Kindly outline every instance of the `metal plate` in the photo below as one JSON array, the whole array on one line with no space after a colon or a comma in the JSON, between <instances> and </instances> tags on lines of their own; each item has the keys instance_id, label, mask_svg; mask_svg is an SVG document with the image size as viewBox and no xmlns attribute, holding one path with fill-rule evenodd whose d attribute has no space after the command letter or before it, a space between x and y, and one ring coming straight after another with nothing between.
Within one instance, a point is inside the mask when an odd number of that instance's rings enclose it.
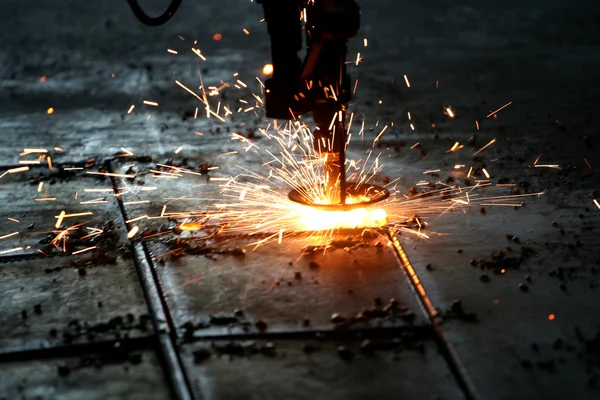
<instances>
[{"instance_id":1,"label":"metal plate","mask_svg":"<svg viewBox=\"0 0 600 400\"><path fill-rule=\"evenodd\" d=\"M331 241L313 235L303 234L279 244L275 242L256 247L256 239L229 240L205 249L205 256L184 255L173 257L173 247L161 242L148 243L171 312L178 326L190 322L203 327L195 331L197 336L219 335L231 333L260 332L254 324L262 318L268 323L268 332L289 332L307 330L331 330L337 326L330 321L333 314L338 313L348 319L354 318L361 311L374 309L374 301L382 301L382 309L392 297L403 307L402 318L367 318L351 327L386 326L407 326L422 324L426 321L413 295L408 281L385 237L361 239L359 231L352 236L333 237L333 246L325 250L314 245ZM224 321L210 323L211 317L223 313L230 316L236 308L242 310L244 315L230 324Z\"/></svg>"},{"instance_id":2,"label":"metal plate","mask_svg":"<svg viewBox=\"0 0 600 400\"><path fill-rule=\"evenodd\" d=\"M113 340L127 336L133 338L152 334L152 325L150 320L140 329L140 317L148 313L146 305L132 261L118 258L116 265L98 265L91 254L79 256L45 258L39 259L18 261L0 266L0 307L0 352L19 351L81 343L92 343L103 340ZM118 317L122 319L122 325L112 320ZM85 271L83 277L76 268ZM51 334L51 330L55 330L56 334ZM66 333L74 337L65 337Z\"/></svg>"},{"instance_id":3,"label":"metal plate","mask_svg":"<svg viewBox=\"0 0 600 400\"><path fill-rule=\"evenodd\" d=\"M597 305L600 300L600 292L595 288L597 255L590 251L597 244L597 234L592 231L579 232L580 219L573 219L569 210L558 210L542 198L517 211L510 208L489 208L485 216L475 210L467 215L448 215L432 224L430 228L445 235L406 247L406 252L434 303L442 311L443 329L456 351L473 382L485 398L496 399L566 398L593 399L598 398L598 389L594 384L598 371L598 353L589 350L598 345L598 330ZM523 253L523 247L534 251L517 266L496 267L490 262L488 267L470 266L470 260L492 260L492 254L500 250L510 257L519 258ZM459 318L449 311L452 301L459 299L464 310L477 316L477 323ZM568 247L574 227L582 243L581 247ZM560 222L568 234L562 235L559 228L551 225L552 220ZM600 213L588 216L596 227L600 219ZM515 234L519 239L519 243L507 240L505 233ZM486 275L490 281L482 282L481 275ZM423 267L428 264L432 266L429 272Z\"/></svg>"},{"instance_id":4,"label":"metal plate","mask_svg":"<svg viewBox=\"0 0 600 400\"><path fill-rule=\"evenodd\" d=\"M129 354L113 355L109 353L84 355L86 356L4 363L0 364L0 400L19 399L62 399L66 400L93 399L103 400L108 399L129 399L140 400L153 399L160 400L173 398L156 355L152 350L133 352ZM59 374L59 367L65 376ZM67 367L70 373L63 372Z\"/></svg>"},{"instance_id":5,"label":"metal plate","mask_svg":"<svg viewBox=\"0 0 600 400\"><path fill-rule=\"evenodd\" d=\"M384 350L378 350L371 354L360 353L361 339L331 340L276 340L272 342L259 341L253 342L216 342L187 345L183 348L183 361L192 379L192 383L203 399L212 400L247 399L275 399L356 400L369 398L384 399L463 399L444 361L431 341L409 344L389 336L372 342L388 343L398 340L398 344ZM338 346L347 347L348 359L343 359L338 351ZM233 356L222 350L228 348L238 352L241 347L243 352ZM201 361L202 356L208 352L211 358Z\"/></svg>"}]
</instances>

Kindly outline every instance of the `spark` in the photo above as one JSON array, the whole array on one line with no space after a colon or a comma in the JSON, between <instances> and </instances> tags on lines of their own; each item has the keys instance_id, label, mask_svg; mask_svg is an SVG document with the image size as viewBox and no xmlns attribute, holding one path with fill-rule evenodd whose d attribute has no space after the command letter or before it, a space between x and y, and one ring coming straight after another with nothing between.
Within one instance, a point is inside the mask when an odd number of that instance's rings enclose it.
<instances>
[{"instance_id":1,"label":"spark","mask_svg":"<svg viewBox=\"0 0 600 400\"><path fill-rule=\"evenodd\" d=\"M488 118L493 115L494 115L505 108L511 105L512 103L512 101L504 105L498 109L492 112L485 117Z\"/></svg>"},{"instance_id":2,"label":"spark","mask_svg":"<svg viewBox=\"0 0 600 400\"><path fill-rule=\"evenodd\" d=\"M548 316L548 320L551 321L553 321L555 318L555 314L549 314Z\"/></svg>"},{"instance_id":3,"label":"spark","mask_svg":"<svg viewBox=\"0 0 600 400\"><path fill-rule=\"evenodd\" d=\"M84 212L71 214L67 214L63 211L62 211L59 216L55 216L55 218L60 218L62 214L62 218L70 218L84 216L93 215L93 213L91 212Z\"/></svg>"},{"instance_id":4,"label":"spark","mask_svg":"<svg viewBox=\"0 0 600 400\"><path fill-rule=\"evenodd\" d=\"M128 233L127 236L130 240L131 239L138 233L139 229L139 227L138 226L134 226Z\"/></svg>"},{"instance_id":5,"label":"spark","mask_svg":"<svg viewBox=\"0 0 600 400\"><path fill-rule=\"evenodd\" d=\"M93 246L86 248L73 252L72 251L72 255L80 254L85 252L93 250L97 248L97 246Z\"/></svg>"},{"instance_id":6,"label":"spark","mask_svg":"<svg viewBox=\"0 0 600 400\"><path fill-rule=\"evenodd\" d=\"M179 53L175 50L171 49L167 49L168 52L172 54L177 54Z\"/></svg>"},{"instance_id":7,"label":"spark","mask_svg":"<svg viewBox=\"0 0 600 400\"><path fill-rule=\"evenodd\" d=\"M29 170L30 168L26 166L22 167L18 167L9 169L6 171L8 174L12 174Z\"/></svg>"},{"instance_id":8,"label":"spark","mask_svg":"<svg viewBox=\"0 0 600 400\"><path fill-rule=\"evenodd\" d=\"M147 215L143 215L138 217L124 221L128 224L132 222L135 222L143 219L147 219L148 217Z\"/></svg>"},{"instance_id":9,"label":"spark","mask_svg":"<svg viewBox=\"0 0 600 400\"><path fill-rule=\"evenodd\" d=\"M482 168L482 171L486 177L487 178L489 179L490 178L490 174L488 172L485 168Z\"/></svg>"},{"instance_id":10,"label":"spark","mask_svg":"<svg viewBox=\"0 0 600 400\"><path fill-rule=\"evenodd\" d=\"M150 106L154 106L157 107L159 104L157 102L145 100L144 99L143 104L145 104Z\"/></svg>"},{"instance_id":11,"label":"spark","mask_svg":"<svg viewBox=\"0 0 600 400\"><path fill-rule=\"evenodd\" d=\"M126 178L134 178L137 176L134 174L123 174L113 173L97 172L87 171L86 174L94 175L98 175L111 177Z\"/></svg>"},{"instance_id":12,"label":"spark","mask_svg":"<svg viewBox=\"0 0 600 400\"><path fill-rule=\"evenodd\" d=\"M49 107L46 112L47 112L48 115L50 115L54 113L55 109L53 107Z\"/></svg>"},{"instance_id":13,"label":"spark","mask_svg":"<svg viewBox=\"0 0 600 400\"><path fill-rule=\"evenodd\" d=\"M55 228L57 228L58 229L62 224L64 218L66 214L64 210L62 211L61 211L59 216L57 218L59 219L56 221Z\"/></svg>"},{"instance_id":14,"label":"spark","mask_svg":"<svg viewBox=\"0 0 600 400\"><path fill-rule=\"evenodd\" d=\"M11 221L16 223L20 223L20 221L16 219L8 217L7 219Z\"/></svg>"},{"instance_id":15,"label":"spark","mask_svg":"<svg viewBox=\"0 0 600 400\"><path fill-rule=\"evenodd\" d=\"M120 148L120 149L129 156L134 156L134 153L131 151L123 147Z\"/></svg>"},{"instance_id":16,"label":"spark","mask_svg":"<svg viewBox=\"0 0 600 400\"><path fill-rule=\"evenodd\" d=\"M183 148L184 147L180 146L173 152L176 154L180 153L183 149Z\"/></svg>"},{"instance_id":17,"label":"spark","mask_svg":"<svg viewBox=\"0 0 600 400\"><path fill-rule=\"evenodd\" d=\"M555 164L537 164L533 166L536 168L546 168L561 169L561 167L559 165Z\"/></svg>"},{"instance_id":18,"label":"spark","mask_svg":"<svg viewBox=\"0 0 600 400\"><path fill-rule=\"evenodd\" d=\"M25 153L48 153L48 151L47 149L39 148L26 148L22 151Z\"/></svg>"},{"instance_id":19,"label":"spark","mask_svg":"<svg viewBox=\"0 0 600 400\"><path fill-rule=\"evenodd\" d=\"M112 188L84 188L84 192L114 192L114 189Z\"/></svg>"},{"instance_id":20,"label":"spark","mask_svg":"<svg viewBox=\"0 0 600 400\"><path fill-rule=\"evenodd\" d=\"M200 58L204 61L206 61L206 57L203 55L199 49L192 48L192 52L193 52Z\"/></svg>"},{"instance_id":21,"label":"spark","mask_svg":"<svg viewBox=\"0 0 600 400\"><path fill-rule=\"evenodd\" d=\"M131 105L128 110L127 113L127 114L131 114L135 107L135 105Z\"/></svg>"},{"instance_id":22,"label":"spark","mask_svg":"<svg viewBox=\"0 0 600 400\"><path fill-rule=\"evenodd\" d=\"M146 204L150 203L150 200L141 200L139 201L132 201L124 202L123 205L133 205L142 204Z\"/></svg>"},{"instance_id":23,"label":"spark","mask_svg":"<svg viewBox=\"0 0 600 400\"><path fill-rule=\"evenodd\" d=\"M93 232L89 234L82 237L81 238L81 239L85 239L96 236L100 235L105 231L101 230L96 230L92 228L86 228L92 230L93 230Z\"/></svg>"},{"instance_id":24,"label":"spark","mask_svg":"<svg viewBox=\"0 0 600 400\"><path fill-rule=\"evenodd\" d=\"M354 228L375 229L385 226L425 239L431 236L422 231L429 226L426 218L483 204L501 205L517 205L515 196L484 196L484 190L491 190L491 183L469 182L474 186L462 187L440 182L419 181L406 195L397 190L395 180L386 184L392 194L386 201L367 207L361 207L348 211L326 211L292 202L287 196L291 187L314 204L330 204L332 195L328 190L324 158L313 149L312 128L303 123L300 116L295 116L294 120L283 124L274 121L274 131L260 128L260 148L251 140L240 135L232 135L232 139L239 140L244 151L225 151L220 157L249 153L260 155L259 163L249 169L239 167L239 174L234 176L208 177L200 186L212 187L218 198L201 199L191 196L161 198L164 203L159 214L141 216L128 220L127 224L146 219L184 219L177 227L187 231L204 230L224 235L242 232L264 236L256 242L257 246L268 241L282 241L300 231L319 232L324 236L340 228ZM373 179L380 179L384 157L376 152L374 146L388 129L386 124L375 138L367 156L362 159L347 159L344 166L353 182L368 188ZM232 112L230 104L220 102L212 109L209 99L220 94L223 88L249 89L249 85L234 77L229 84L221 80L221 86L205 86L201 75L197 93L176 80L176 84L185 90L203 104L208 118L213 116L223 122ZM154 178L177 179L189 175L202 175L184 168L157 164L161 170L149 169ZM167 213L167 205L181 204L191 200L209 200L208 206L199 209ZM238 112L260 111L262 97L252 92L254 99L244 102L246 108L239 107ZM125 184L125 189L84 189L85 192L109 192L116 197L132 189ZM353 116L345 123L341 112L333 117L333 126L338 118L347 130L350 142ZM57 239L52 244L56 246L62 242L63 250L70 227L57 233ZM88 174L109 176L119 178L136 178L133 174L87 172ZM438 168L424 171L427 180L436 179ZM57 218L63 219L77 215L91 215L91 212L68 214L63 210ZM130 239L139 234L140 227L130 225L131 229L127 234ZM126 205L148 204L151 200L139 200L122 203ZM263 66L263 75L273 74L272 64ZM348 203L357 203L370 198L366 195L361 198L349 198ZM323 88L331 98L337 95L334 87ZM456 117L454 111L449 107L444 107L450 118ZM156 187L136 187L135 191L156 190ZM170 233L171 231L142 236L141 239ZM463 147L457 141L449 151L454 151ZM359 136L363 137L365 120L363 116ZM191 50L202 59L206 59L197 48ZM144 100L145 105L159 106L154 102ZM213 35L213 40L221 40L221 33ZM362 56L358 53L354 64L359 64ZM72 253L77 254L91 250L96 246ZM408 76L404 75L405 84L410 88ZM174 153L182 152L183 146L178 146ZM131 151L122 148L125 154L134 155ZM494 139L475 154L490 146ZM107 202L104 198L90 202ZM314 82L307 82L307 87L311 88ZM89 235L100 234L96 230ZM354 91L359 83L356 79ZM418 141L411 149L420 145ZM176 249L164 254L180 251ZM298 92L298 99L304 95ZM258 79L262 89L264 84ZM407 118L412 121L410 112Z\"/></svg>"},{"instance_id":25,"label":"spark","mask_svg":"<svg viewBox=\"0 0 600 400\"><path fill-rule=\"evenodd\" d=\"M375 144L377 142L387 129L388 127L388 125L385 125L384 127L375 139L374 138L373 144Z\"/></svg>"},{"instance_id":26,"label":"spark","mask_svg":"<svg viewBox=\"0 0 600 400\"><path fill-rule=\"evenodd\" d=\"M597 201L599 200L593 199L593 203L598 207L599 210L600 208L600 203Z\"/></svg>"},{"instance_id":27,"label":"spark","mask_svg":"<svg viewBox=\"0 0 600 400\"><path fill-rule=\"evenodd\" d=\"M475 155L479 154L482 151L490 146L496 142L496 140L495 138L490 141L490 142L480 149L475 153L473 154Z\"/></svg>"},{"instance_id":28,"label":"spark","mask_svg":"<svg viewBox=\"0 0 600 400\"><path fill-rule=\"evenodd\" d=\"M243 31L246 35L250 35L250 31L249 33L248 29L244 28Z\"/></svg>"},{"instance_id":29,"label":"spark","mask_svg":"<svg viewBox=\"0 0 600 400\"><path fill-rule=\"evenodd\" d=\"M11 253L23 250L23 247L18 247L8 250L0 251L0 255L8 254Z\"/></svg>"},{"instance_id":30,"label":"spark","mask_svg":"<svg viewBox=\"0 0 600 400\"><path fill-rule=\"evenodd\" d=\"M265 64L263 67L262 71L264 75L272 75L274 70L272 64Z\"/></svg>"},{"instance_id":31,"label":"spark","mask_svg":"<svg viewBox=\"0 0 600 400\"><path fill-rule=\"evenodd\" d=\"M208 100L201 97L177 80L176 79L176 84L181 87L189 93L193 95L195 97L206 106L207 113L208 113L214 116L223 122L225 122L225 120L220 116L211 110L208 104Z\"/></svg>"},{"instance_id":32,"label":"spark","mask_svg":"<svg viewBox=\"0 0 600 400\"><path fill-rule=\"evenodd\" d=\"M0 236L0 240L2 240L19 234L19 232L15 232L2 236Z\"/></svg>"},{"instance_id":33,"label":"spark","mask_svg":"<svg viewBox=\"0 0 600 400\"><path fill-rule=\"evenodd\" d=\"M52 197L47 197L45 198L36 198L33 200L38 201L56 201L56 198Z\"/></svg>"},{"instance_id":34,"label":"spark","mask_svg":"<svg viewBox=\"0 0 600 400\"><path fill-rule=\"evenodd\" d=\"M179 225L179 229L186 231L195 231L200 229L204 226L202 224L198 223L185 223L185 222Z\"/></svg>"}]
</instances>

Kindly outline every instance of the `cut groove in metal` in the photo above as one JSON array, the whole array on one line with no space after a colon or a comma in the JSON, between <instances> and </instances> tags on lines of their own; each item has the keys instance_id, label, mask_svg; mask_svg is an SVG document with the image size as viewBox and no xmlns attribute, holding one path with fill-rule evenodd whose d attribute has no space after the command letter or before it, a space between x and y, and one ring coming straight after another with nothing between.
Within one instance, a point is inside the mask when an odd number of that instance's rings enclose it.
<instances>
[{"instance_id":1,"label":"cut groove in metal","mask_svg":"<svg viewBox=\"0 0 600 400\"><path fill-rule=\"evenodd\" d=\"M56 346L40 348L21 349L13 347L3 348L0 352L0 356L1 362L14 362L33 361L43 359L51 359L67 357L81 356L85 354L95 354L100 353L105 354L115 350L115 344L119 342L121 351L156 350L157 338L155 335L115 340L105 340L94 342L67 344Z\"/></svg>"},{"instance_id":2,"label":"cut groove in metal","mask_svg":"<svg viewBox=\"0 0 600 400\"><path fill-rule=\"evenodd\" d=\"M392 243L403 269L409 278L413 288L427 313L432 325L435 337L450 369L454 375L465 396L469 400L479 400L480 396L476 388L459 358L454 348L447 338L440 325L438 318L438 314L434 307L432 302L403 249L400 242L391 228L388 233Z\"/></svg>"},{"instance_id":3,"label":"cut groove in metal","mask_svg":"<svg viewBox=\"0 0 600 400\"><path fill-rule=\"evenodd\" d=\"M366 207L387 199L390 195L389 191L383 187L371 184L364 184L352 182L347 184L345 190L346 198L364 198L365 200L354 203L349 203L327 204L316 203L311 199L308 198L306 194L310 193L314 190L309 187L302 187L291 190L288 195L289 199L294 202L311 207L328 211L346 211L354 209Z\"/></svg>"},{"instance_id":4,"label":"cut groove in metal","mask_svg":"<svg viewBox=\"0 0 600 400\"><path fill-rule=\"evenodd\" d=\"M154 270L147 250L143 244L133 242L131 245L134 262L159 341L160 354L164 364L165 372L178 400L190 400L194 398L191 385L184 368L179 354L176 349L177 334L171 317L166 311L166 307L158 279ZM128 220L124 204L121 197L117 197L117 202L124 222ZM115 177L110 176L111 182L116 194L118 192L118 183ZM108 172L113 172L110 162L106 160L105 165Z\"/></svg>"}]
</instances>

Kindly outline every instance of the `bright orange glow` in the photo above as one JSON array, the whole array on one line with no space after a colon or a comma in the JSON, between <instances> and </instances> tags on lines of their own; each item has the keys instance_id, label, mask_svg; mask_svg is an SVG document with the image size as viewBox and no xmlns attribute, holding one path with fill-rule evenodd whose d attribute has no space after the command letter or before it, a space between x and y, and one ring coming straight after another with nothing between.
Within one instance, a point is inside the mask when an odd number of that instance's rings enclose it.
<instances>
[{"instance_id":1,"label":"bright orange glow","mask_svg":"<svg viewBox=\"0 0 600 400\"><path fill-rule=\"evenodd\" d=\"M445 112L450 118L454 118L455 116L455 114L453 110L449 107L448 106L445 110Z\"/></svg>"},{"instance_id":2,"label":"bright orange glow","mask_svg":"<svg viewBox=\"0 0 600 400\"><path fill-rule=\"evenodd\" d=\"M128 233L127 237L130 239L134 237L139 231L139 227L138 226L134 226Z\"/></svg>"},{"instance_id":3,"label":"bright orange glow","mask_svg":"<svg viewBox=\"0 0 600 400\"><path fill-rule=\"evenodd\" d=\"M47 109L47 114L49 115L54 113L54 109L55 108L51 107Z\"/></svg>"},{"instance_id":4,"label":"bright orange glow","mask_svg":"<svg viewBox=\"0 0 600 400\"><path fill-rule=\"evenodd\" d=\"M555 319L555 314L549 314L548 316L548 320L551 321Z\"/></svg>"},{"instance_id":5,"label":"bright orange glow","mask_svg":"<svg viewBox=\"0 0 600 400\"><path fill-rule=\"evenodd\" d=\"M179 225L179 229L183 230L184 231L193 231L201 229L203 226L202 224L198 223L183 223Z\"/></svg>"},{"instance_id":6,"label":"bright orange glow","mask_svg":"<svg viewBox=\"0 0 600 400\"><path fill-rule=\"evenodd\" d=\"M219 33L217 33L213 35L213 40L216 41L220 41L222 39L222 35Z\"/></svg>"},{"instance_id":7,"label":"bright orange glow","mask_svg":"<svg viewBox=\"0 0 600 400\"><path fill-rule=\"evenodd\" d=\"M273 74L273 65L271 64L265 64L262 70L263 74L265 75L269 75Z\"/></svg>"},{"instance_id":8,"label":"bright orange glow","mask_svg":"<svg viewBox=\"0 0 600 400\"><path fill-rule=\"evenodd\" d=\"M387 223L387 217L386 212L382 209L373 209L361 208L348 211L328 211L317 209L310 207L302 207L298 216L298 221L302 230L309 231L329 230L343 228L370 228L381 227Z\"/></svg>"}]
</instances>

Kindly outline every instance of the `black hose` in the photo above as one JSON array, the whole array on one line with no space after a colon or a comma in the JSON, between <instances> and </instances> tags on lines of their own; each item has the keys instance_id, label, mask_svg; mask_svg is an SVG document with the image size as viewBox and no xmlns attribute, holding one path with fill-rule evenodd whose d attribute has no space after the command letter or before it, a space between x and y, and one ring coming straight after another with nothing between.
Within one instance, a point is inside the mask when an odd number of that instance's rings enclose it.
<instances>
[{"instance_id":1,"label":"black hose","mask_svg":"<svg viewBox=\"0 0 600 400\"><path fill-rule=\"evenodd\" d=\"M172 0L169 6L162 15L156 17L152 17L148 16L138 3L138 0L127 0L128 4L139 21L148 26L158 26L163 24L169 21L175 13L181 4L182 0Z\"/></svg>"}]
</instances>

